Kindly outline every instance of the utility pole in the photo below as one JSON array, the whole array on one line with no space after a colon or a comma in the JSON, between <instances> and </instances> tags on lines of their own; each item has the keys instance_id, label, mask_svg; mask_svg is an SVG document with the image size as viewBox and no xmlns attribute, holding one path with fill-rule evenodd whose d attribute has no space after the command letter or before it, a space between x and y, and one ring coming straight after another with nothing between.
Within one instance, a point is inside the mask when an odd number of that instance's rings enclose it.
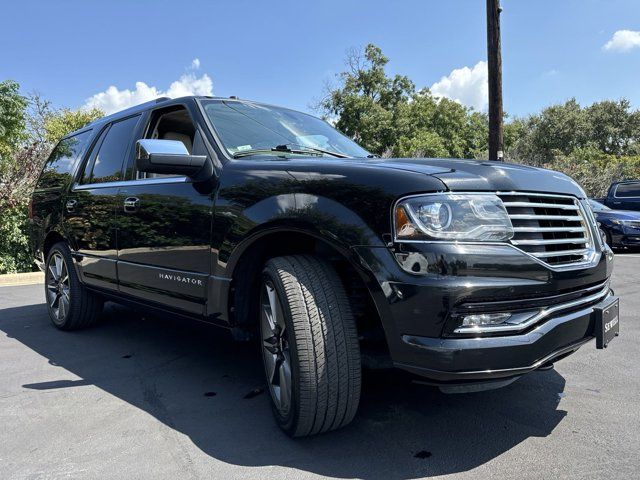
<instances>
[{"instance_id":1,"label":"utility pole","mask_svg":"<svg viewBox=\"0 0 640 480\"><path fill-rule=\"evenodd\" d=\"M501 43L500 24L500 14L502 10L500 4L500 0L487 0L487 38L488 60L488 90L489 112L489 160L494 160L503 161L504 157L503 120L502 77Z\"/></svg>"}]
</instances>

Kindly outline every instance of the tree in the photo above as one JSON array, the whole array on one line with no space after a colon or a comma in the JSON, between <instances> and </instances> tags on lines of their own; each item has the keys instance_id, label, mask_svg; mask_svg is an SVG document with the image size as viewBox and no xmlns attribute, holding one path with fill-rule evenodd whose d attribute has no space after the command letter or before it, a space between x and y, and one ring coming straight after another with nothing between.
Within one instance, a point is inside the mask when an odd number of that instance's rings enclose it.
<instances>
[{"instance_id":1,"label":"tree","mask_svg":"<svg viewBox=\"0 0 640 480\"><path fill-rule=\"evenodd\" d=\"M40 94L34 93L27 98L22 96L22 119L19 130L14 133L15 140L13 145L11 154L0 160L0 204L11 207L24 205L29 196L46 160L55 144L65 135L102 116L102 112L98 109L73 111L67 108L59 109L52 108L50 102L42 98ZM19 89L19 85L14 82L15 88Z\"/></svg>"},{"instance_id":2,"label":"tree","mask_svg":"<svg viewBox=\"0 0 640 480\"><path fill-rule=\"evenodd\" d=\"M67 108L63 108L54 112L46 117L44 122L45 136L47 142L54 145L61 138L71 132L79 129L104 115L102 111L96 108L89 110L71 110Z\"/></svg>"},{"instance_id":3,"label":"tree","mask_svg":"<svg viewBox=\"0 0 640 480\"><path fill-rule=\"evenodd\" d=\"M385 68L388 61L379 47L369 44L363 52L352 49L348 52L346 62L347 70L338 75L340 86L334 89L329 88L324 99L319 103L319 109L323 111L326 117L337 118L335 126L370 151L381 154L392 147L395 141L394 124L398 121L397 112L399 105L405 104L415 91L413 83L405 76L397 75L391 78L386 75Z\"/></svg>"},{"instance_id":4,"label":"tree","mask_svg":"<svg viewBox=\"0 0 640 480\"><path fill-rule=\"evenodd\" d=\"M19 84L11 80L0 82L0 161L10 155L25 138L25 111L28 103L26 98L19 94Z\"/></svg>"},{"instance_id":5,"label":"tree","mask_svg":"<svg viewBox=\"0 0 640 480\"><path fill-rule=\"evenodd\" d=\"M338 75L339 83L338 88L329 88L319 106L325 117L335 120L335 126L369 150L380 155L462 157L473 158L486 156L488 123L487 116L446 98L435 98L427 88L416 91L414 84L408 77L402 75L388 76L385 71L388 60L379 47L369 44L363 52L352 50L348 52L346 62L347 70Z\"/></svg>"},{"instance_id":6,"label":"tree","mask_svg":"<svg viewBox=\"0 0 640 480\"><path fill-rule=\"evenodd\" d=\"M630 110L630 102L626 98L618 101L611 101L607 100L595 103L585 110L589 125L588 140L602 152L618 156L633 154L637 152L637 143L640 138L640 112Z\"/></svg>"}]
</instances>

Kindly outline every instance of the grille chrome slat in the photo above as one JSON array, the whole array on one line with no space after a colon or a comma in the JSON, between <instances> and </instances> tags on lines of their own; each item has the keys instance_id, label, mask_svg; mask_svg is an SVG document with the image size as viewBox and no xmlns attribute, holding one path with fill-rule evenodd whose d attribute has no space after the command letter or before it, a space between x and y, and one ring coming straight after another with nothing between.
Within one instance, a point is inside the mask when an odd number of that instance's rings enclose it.
<instances>
[{"instance_id":1,"label":"grille chrome slat","mask_svg":"<svg viewBox=\"0 0 640 480\"><path fill-rule=\"evenodd\" d=\"M561 232L574 233L585 232L585 227L514 227L513 230L517 233L522 233L529 232L533 233L540 232L540 233L547 232Z\"/></svg>"},{"instance_id":2,"label":"grille chrome slat","mask_svg":"<svg viewBox=\"0 0 640 480\"><path fill-rule=\"evenodd\" d=\"M513 220L549 220L572 221L576 221L574 222L582 221L582 216L576 216L554 215L548 215L526 214L509 214L510 218Z\"/></svg>"},{"instance_id":3,"label":"grille chrome slat","mask_svg":"<svg viewBox=\"0 0 640 480\"><path fill-rule=\"evenodd\" d=\"M587 254L590 250L586 248L582 249L566 250L551 251L547 252L529 252L530 254L539 258L559 257L564 256L579 255L583 255Z\"/></svg>"},{"instance_id":4,"label":"grille chrome slat","mask_svg":"<svg viewBox=\"0 0 640 480\"><path fill-rule=\"evenodd\" d=\"M578 238L552 239L548 240L543 239L539 240L512 240L511 244L518 245L548 245L577 244L584 244L589 241L584 237L580 237Z\"/></svg>"},{"instance_id":5,"label":"grille chrome slat","mask_svg":"<svg viewBox=\"0 0 640 480\"><path fill-rule=\"evenodd\" d=\"M591 230L592 226L588 216L576 198L571 196L518 192L498 193L502 200L511 221L514 232L511 244L542 262L553 267L576 266L591 261L595 250Z\"/></svg>"},{"instance_id":6,"label":"grille chrome slat","mask_svg":"<svg viewBox=\"0 0 640 480\"><path fill-rule=\"evenodd\" d=\"M519 202L504 202L504 207L519 207L542 208L550 208L566 210L571 210L576 211L580 209L577 205L563 204L546 203L528 202Z\"/></svg>"}]
</instances>

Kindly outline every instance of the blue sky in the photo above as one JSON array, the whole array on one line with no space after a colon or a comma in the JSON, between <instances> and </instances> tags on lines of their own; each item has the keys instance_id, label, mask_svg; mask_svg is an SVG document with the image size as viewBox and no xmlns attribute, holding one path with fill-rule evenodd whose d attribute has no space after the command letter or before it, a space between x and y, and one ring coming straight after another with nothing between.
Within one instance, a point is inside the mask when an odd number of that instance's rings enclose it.
<instances>
[{"instance_id":1,"label":"blue sky","mask_svg":"<svg viewBox=\"0 0 640 480\"><path fill-rule=\"evenodd\" d=\"M20 0L5 3L0 40L0 80L10 78L19 82L24 92L38 91L58 106L81 107L93 96L91 103L113 109L168 90L172 93L213 91L216 96L234 95L309 111L311 105L321 94L325 82L342 70L346 49L374 42L390 59L388 72L406 74L420 87L432 87L442 94L482 108L486 70L480 62L486 60L485 0L350 0L282 1L278 0L86 2ZM505 110L513 115L526 115L552 103L575 97L584 105L603 98L628 97L637 108L640 104L640 2L633 0L502 0L504 10L502 18Z\"/></svg>"}]
</instances>

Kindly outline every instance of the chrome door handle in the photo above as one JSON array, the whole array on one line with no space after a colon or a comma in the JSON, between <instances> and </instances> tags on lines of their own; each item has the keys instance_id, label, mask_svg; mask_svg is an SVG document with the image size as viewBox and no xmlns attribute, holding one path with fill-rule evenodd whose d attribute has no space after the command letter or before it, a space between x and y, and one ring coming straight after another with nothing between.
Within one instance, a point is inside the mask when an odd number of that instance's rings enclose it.
<instances>
[{"instance_id":1,"label":"chrome door handle","mask_svg":"<svg viewBox=\"0 0 640 480\"><path fill-rule=\"evenodd\" d=\"M76 207L78 203L77 200L68 200L66 203L66 208L67 212L72 213L75 211L75 207Z\"/></svg>"},{"instance_id":2,"label":"chrome door handle","mask_svg":"<svg viewBox=\"0 0 640 480\"><path fill-rule=\"evenodd\" d=\"M134 212L138 209L140 204L140 200L138 198L134 197L127 197L124 201L124 211L128 213L130 213Z\"/></svg>"}]
</instances>

